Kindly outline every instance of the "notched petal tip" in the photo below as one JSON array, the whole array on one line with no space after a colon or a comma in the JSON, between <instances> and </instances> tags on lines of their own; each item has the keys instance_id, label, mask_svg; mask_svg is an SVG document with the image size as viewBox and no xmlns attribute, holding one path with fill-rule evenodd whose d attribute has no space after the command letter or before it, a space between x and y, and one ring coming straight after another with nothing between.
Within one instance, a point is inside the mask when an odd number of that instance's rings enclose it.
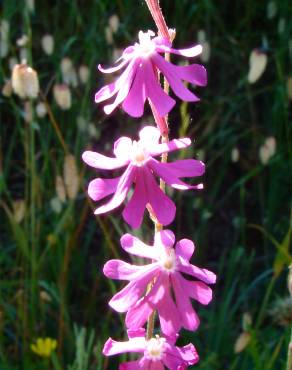
<instances>
[{"instance_id":1,"label":"notched petal tip","mask_svg":"<svg viewBox=\"0 0 292 370\"><path fill-rule=\"evenodd\" d=\"M108 338L108 339L104 345L102 352L104 354L102 355L109 356L114 343L113 339L112 338Z\"/></svg>"}]
</instances>

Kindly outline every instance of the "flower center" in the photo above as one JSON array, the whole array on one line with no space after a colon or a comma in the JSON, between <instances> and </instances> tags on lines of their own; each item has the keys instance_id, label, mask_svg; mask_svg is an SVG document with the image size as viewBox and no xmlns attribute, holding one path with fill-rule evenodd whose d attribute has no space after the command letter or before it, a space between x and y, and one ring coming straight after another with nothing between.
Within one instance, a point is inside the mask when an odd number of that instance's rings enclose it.
<instances>
[{"instance_id":1,"label":"flower center","mask_svg":"<svg viewBox=\"0 0 292 370\"><path fill-rule=\"evenodd\" d=\"M141 144L140 142L134 141L133 142L132 149L133 151L132 156L132 160L134 164L140 167L144 165L147 157L147 155L144 148Z\"/></svg>"},{"instance_id":2,"label":"flower center","mask_svg":"<svg viewBox=\"0 0 292 370\"><path fill-rule=\"evenodd\" d=\"M139 44L137 44L138 48L137 49L139 56L141 56L143 58L147 58L151 56L155 50L155 44L152 42L151 37L155 36L154 32L152 31L145 32L140 31L138 36L139 38Z\"/></svg>"},{"instance_id":3,"label":"flower center","mask_svg":"<svg viewBox=\"0 0 292 370\"><path fill-rule=\"evenodd\" d=\"M157 335L155 338L151 338L148 342L146 347L145 356L149 359L153 361L157 361L162 359L163 354L165 350L165 338L161 338Z\"/></svg>"},{"instance_id":4,"label":"flower center","mask_svg":"<svg viewBox=\"0 0 292 370\"><path fill-rule=\"evenodd\" d=\"M176 269L176 259L175 252L173 248L169 249L171 250L166 251L165 255L161 258L161 265L163 269L170 273L174 272Z\"/></svg>"}]
</instances>

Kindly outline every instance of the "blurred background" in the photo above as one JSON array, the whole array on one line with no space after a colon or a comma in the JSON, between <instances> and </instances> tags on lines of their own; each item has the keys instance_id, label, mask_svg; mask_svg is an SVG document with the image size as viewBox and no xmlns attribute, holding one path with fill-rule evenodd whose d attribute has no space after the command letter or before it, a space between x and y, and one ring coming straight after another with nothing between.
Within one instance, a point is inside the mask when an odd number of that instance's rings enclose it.
<instances>
[{"instance_id":1,"label":"blurred background","mask_svg":"<svg viewBox=\"0 0 292 370\"><path fill-rule=\"evenodd\" d=\"M124 339L123 317L109 309L107 302L122 285L104 278L101 267L110 258L129 258L121 252L119 241L122 234L130 230L121 218L120 210L101 217L95 217L86 195L87 183L98 174L82 165L81 154L88 147L110 155L114 140L123 135L134 137L144 122L153 123L149 109L142 120L131 119L120 110L106 117L101 106L94 103L94 93L108 81L97 69L97 64L111 65L120 55L122 49L136 41L139 30L156 29L144 1L128 0L65 0L59 1L3 0L1 8L0 130L0 239L0 370L62 370L97 370L117 368L123 357L107 359L100 354L103 344L109 336L119 340ZM288 267L291 262L291 239L292 139L291 115L292 81L291 69L292 53L291 23L292 5L289 0L264 1L162 0L161 4L168 26L177 30L174 46L181 49L199 42L205 47L200 62L207 67L209 80L207 88L196 90L202 101L198 104L177 103L170 115L170 137L189 136L195 141L192 147L183 153L171 155L172 160L180 156L200 158L206 162L205 189L201 192L170 193L177 205L177 217L170 227L178 238L194 239L197 247L194 263L218 273L218 282L214 288L214 299L208 307L198 307L201 324L197 333L183 332L179 344L194 343L201 358L195 369L264 370L285 369L292 317L291 299L287 285ZM147 242L151 243L153 226L145 217L145 225L135 233ZM185 63L185 58L171 57L174 63ZM10 84L13 67L15 83L14 93ZM14 67L25 59L28 65ZM23 91L23 81L29 88L29 92Z\"/></svg>"}]
</instances>

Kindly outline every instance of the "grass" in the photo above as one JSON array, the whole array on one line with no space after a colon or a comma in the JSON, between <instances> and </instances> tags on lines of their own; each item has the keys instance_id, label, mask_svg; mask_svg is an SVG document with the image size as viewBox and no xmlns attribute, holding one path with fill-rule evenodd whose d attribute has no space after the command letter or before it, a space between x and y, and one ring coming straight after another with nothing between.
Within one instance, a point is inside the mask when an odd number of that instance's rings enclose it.
<instances>
[{"instance_id":1,"label":"grass","mask_svg":"<svg viewBox=\"0 0 292 370\"><path fill-rule=\"evenodd\" d=\"M3 2L1 17L10 22L9 56L1 59L0 77L1 85L10 77L9 58L20 56L16 41L23 33L29 35L28 56L39 75L42 93L40 99L46 101L52 113L43 118L34 115L30 124L24 121L24 103L14 95L8 98L1 95L0 189L1 235L0 264L0 370L33 369L101 370L117 367L118 359L104 359L100 351L108 335L120 340L124 337L122 317L109 310L106 303L120 285L104 278L101 271L106 259L120 257L119 238L127 229L118 212L97 219L92 215L92 206L86 198L86 186L94 174L86 170L80 160L81 152L90 145L101 151L109 152L114 139L122 135L134 135L143 122L149 122L150 118L134 122L121 112L105 118L101 108L93 103L94 92L105 82L95 68L98 63L111 64L113 46L121 48L134 41L138 30L154 28L144 2L97 0L87 2L73 1L37 2L34 14L27 11L24 1L8 0ZM291 26L289 19L292 4L287 0L275 0L277 12L273 19L266 18L267 1L245 1L229 2L177 0L171 2L161 1L168 25L177 29L176 46L186 46L196 41L198 29L205 29L211 45L211 57L207 65L209 77L208 87L199 91L202 101L199 105L178 104L170 116L171 134L190 135L196 142L185 156L196 156L204 151L208 171L204 179L205 189L200 195L191 193L173 194L178 207L176 222L171 226L178 237L187 237L197 242L197 262L216 272L219 278L212 304L206 308L198 308L202 326L194 333L184 332L181 342L193 341L202 359L196 369L268 370L285 369L287 348L290 336L289 326L279 326L270 315L278 300L289 295L286 285L287 267L291 260L291 189L292 181L291 108L286 87L291 64ZM68 56L76 67L84 63L90 68L90 78L85 85L72 88L72 107L67 111L61 111L52 98L52 85L62 80L60 66L61 58ZM63 176L65 159L69 153L74 156L78 170L79 188L77 194L58 202L57 213L53 199L57 198L55 186L56 175ZM252 86L247 81L249 55L254 48L263 48L268 54L268 65L262 77ZM43 359L32 353L30 346L36 338L49 336L58 340L57 350L51 358ZM264 166L258 158L259 149L268 135L276 138L277 147L275 155ZM106 43L104 31L111 14L118 14L121 22L112 47ZM41 36L50 32L55 38L55 51L47 57L41 49ZM240 354L233 353L235 342L244 329L249 333L250 341ZM148 222L137 233L147 241L151 240L152 226ZM23 200L25 209L21 222L15 210L17 200ZM247 311L253 320L246 328L242 328L242 317ZM230 160L233 147L239 148L239 160L235 164ZM82 131L77 124L77 116L84 117L86 124ZM95 139L89 131L91 121L95 128ZM285 23L283 31L279 32L279 22Z\"/></svg>"}]
</instances>

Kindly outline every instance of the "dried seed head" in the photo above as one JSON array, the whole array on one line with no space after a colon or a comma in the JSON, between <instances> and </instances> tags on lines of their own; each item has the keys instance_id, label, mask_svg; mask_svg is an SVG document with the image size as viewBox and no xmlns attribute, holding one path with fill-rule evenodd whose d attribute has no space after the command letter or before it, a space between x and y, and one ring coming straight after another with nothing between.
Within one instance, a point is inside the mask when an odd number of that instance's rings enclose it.
<instances>
[{"instance_id":1,"label":"dried seed head","mask_svg":"<svg viewBox=\"0 0 292 370\"><path fill-rule=\"evenodd\" d=\"M65 156L63 171L63 175L66 191L69 199L75 199L78 193L79 187L79 180L78 171L76 163L75 158L72 154L69 154Z\"/></svg>"},{"instance_id":2,"label":"dried seed head","mask_svg":"<svg viewBox=\"0 0 292 370\"><path fill-rule=\"evenodd\" d=\"M250 328L252 324L252 318L250 313L248 312L247 312L243 314L242 323L243 332L244 331L248 331L249 327Z\"/></svg>"},{"instance_id":3,"label":"dried seed head","mask_svg":"<svg viewBox=\"0 0 292 370\"><path fill-rule=\"evenodd\" d=\"M240 154L238 148L236 147L234 147L231 152L231 161L234 163L238 162Z\"/></svg>"},{"instance_id":4,"label":"dried seed head","mask_svg":"<svg viewBox=\"0 0 292 370\"><path fill-rule=\"evenodd\" d=\"M22 199L17 200L13 201L13 214L15 222L19 224L24 219L25 211L25 201Z\"/></svg>"},{"instance_id":5,"label":"dried seed head","mask_svg":"<svg viewBox=\"0 0 292 370\"><path fill-rule=\"evenodd\" d=\"M14 93L18 95L19 97L24 99L27 98L32 98L32 99L37 97L39 92L39 82L37 72L26 64L17 64L13 67L12 76L12 86Z\"/></svg>"},{"instance_id":6,"label":"dried seed head","mask_svg":"<svg viewBox=\"0 0 292 370\"><path fill-rule=\"evenodd\" d=\"M16 42L17 46L22 47L26 46L28 44L29 38L28 36L24 34L25 35L23 35L19 38L18 38Z\"/></svg>"},{"instance_id":7,"label":"dried seed head","mask_svg":"<svg viewBox=\"0 0 292 370\"><path fill-rule=\"evenodd\" d=\"M48 34L47 34L43 36L41 42L42 48L45 53L45 54L49 55L53 55L52 54L54 50L54 39L52 35Z\"/></svg>"},{"instance_id":8,"label":"dried seed head","mask_svg":"<svg viewBox=\"0 0 292 370\"><path fill-rule=\"evenodd\" d=\"M52 300L51 296L45 291L41 290L43 291L40 291L40 299L45 302L51 302Z\"/></svg>"},{"instance_id":9,"label":"dried seed head","mask_svg":"<svg viewBox=\"0 0 292 370\"><path fill-rule=\"evenodd\" d=\"M269 137L265 139L264 145L261 146L259 150L259 156L260 160L263 165L266 165L271 157L275 154L276 150L276 139L273 137Z\"/></svg>"},{"instance_id":10,"label":"dried seed head","mask_svg":"<svg viewBox=\"0 0 292 370\"><path fill-rule=\"evenodd\" d=\"M57 104L62 110L66 110L70 109L71 105L71 92L69 88L66 84L55 84L53 88L53 95L55 100Z\"/></svg>"},{"instance_id":11,"label":"dried seed head","mask_svg":"<svg viewBox=\"0 0 292 370\"><path fill-rule=\"evenodd\" d=\"M249 63L248 82L251 84L255 83L262 75L264 72L266 68L267 64L267 55L263 52L257 49L256 49L251 52L250 56Z\"/></svg>"},{"instance_id":12,"label":"dried seed head","mask_svg":"<svg viewBox=\"0 0 292 370\"><path fill-rule=\"evenodd\" d=\"M51 208L53 211L54 212L58 214L61 212L62 208L62 204L58 197L55 197L50 200L50 204Z\"/></svg>"},{"instance_id":13,"label":"dried seed head","mask_svg":"<svg viewBox=\"0 0 292 370\"><path fill-rule=\"evenodd\" d=\"M61 60L61 70L63 82L74 87L78 86L77 75L75 68L74 68L72 60L67 57L66 57Z\"/></svg>"}]
</instances>

